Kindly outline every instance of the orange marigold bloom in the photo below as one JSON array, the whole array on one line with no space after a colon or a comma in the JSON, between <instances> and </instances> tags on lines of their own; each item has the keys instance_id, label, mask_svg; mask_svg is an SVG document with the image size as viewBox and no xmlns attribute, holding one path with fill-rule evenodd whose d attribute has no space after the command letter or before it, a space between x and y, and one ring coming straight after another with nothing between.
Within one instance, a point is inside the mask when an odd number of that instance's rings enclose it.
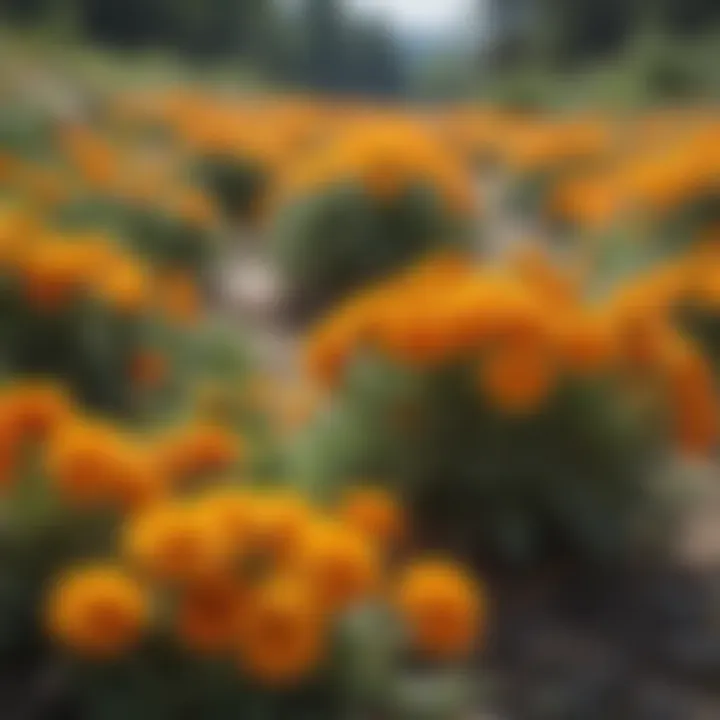
<instances>
[{"instance_id":1,"label":"orange marigold bloom","mask_svg":"<svg viewBox=\"0 0 720 720\"><path fill-rule=\"evenodd\" d=\"M291 559L297 552L310 527L312 519L311 510L301 495L292 491L279 490L257 497L253 522L253 531L252 538L254 547L281 563Z\"/></svg>"},{"instance_id":2,"label":"orange marigold bloom","mask_svg":"<svg viewBox=\"0 0 720 720\"><path fill-rule=\"evenodd\" d=\"M20 459L21 440L17 427L11 414L7 413L4 408L0 404L0 489L6 489L10 487L14 484Z\"/></svg>"},{"instance_id":3,"label":"orange marigold bloom","mask_svg":"<svg viewBox=\"0 0 720 720\"><path fill-rule=\"evenodd\" d=\"M397 606L408 625L415 647L424 654L442 658L453 658L467 654L483 628L485 611L485 602L481 590L473 579L462 569L452 563L435 560L422 560L411 564L404 572L399 580L396 595Z\"/></svg>"},{"instance_id":4,"label":"orange marigold bloom","mask_svg":"<svg viewBox=\"0 0 720 720\"><path fill-rule=\"evenodd\" d=\"M108 503L112 500L116 488L115 479L116 466L124 450L117 434L107 426L96 422L79 420L63 428L53 439L46 456L47 471L53 483L66 501L83 506L89 506Z\"/></svg>"},{"instance_id":5,"label":"orange marigold bloom","mask_svg":"<svg viewBox=\"0 0 720 720\"><path fill-rule=\"evenodd\" d=\"M230 485L213 489L203 494L197 501L198 511L206 516L206 521L219 529L225 536L229 545L236 551L242 552L247 549L255 531L257 496L245 488Z\"/></svg>"},{"instance_id":6,"label":"orange marigold bloom","mask_svg":"<svg viewBox=\"0 0 720 720\"><path fill-rule=\"evenodd\" d=\"M88 280L83 267L78 261L78 255L71 243L55 238L40 241L25 249L22 267L23 283L28 300L33 306L42 311L53 311L62 309L87 286Z\"/></svg>"},{"instance_id":7,"label":"orange marigold bloom","mask_svg":"<svg viewBox=\"0 0 720 720\"><path fill-rule=\"evenodd\" d=\"M664 368L669 397L675 436L681 450L689 455L708 455L716 446L720 433L720 420L716 398L716 390L711 368L697 349L678 336L669 339L664 356Z\"/></svg>"},{"instance_id":8,"label":"orange marigold bloom","mask_svg":"<svg viewBox=\"0 0 720 720\"><path fill-rule=\"evenodd\" d=\"M139 640L149 620L149 603L144 590L138 583L120 569L110 566L99 565L74 569L62 576L52 590L48 599L47 620L49 631L62 644L81 654L101 658L113 658L127 653Z\"/></svg>"},{"instance_id":9,"label":"orange marigold bloom","mask_svg":"<svg viewBox=\"0 0 720 720\"><path fill-rule=\"evenodd\" d=\"M406 525L404 514L395 497L386 490L376 487L357 487L346 493L339 507L339 516L343 521L366 537L379 543L381 547L386 548L391 547L396 544L404 537Z\"/></svg>"},{"instance_id":10,"label":"orange marigold bloom","mask_svg":"<svg viewBox=\"0 0 720 720\"><path fill-rule=\"evenodd\" d=\"M123 313L132 314L137 313L147 307L150 299L150 278L145 268L137 261L127 257L119 258L114 262L112 271L99 283L99 294L113 307Z\"/></svg>"},{"instance_id":11,"label":"orange marigold bloom","mask_svg":"<svg viewBox=\"0 0 720 720\"><path fill-rule=\"evenodd\" d=\"M581 309L567 313L560 321L558 332L559 353L565 365L572 371L582 374L593 373L609 367L619 358L619 341L612 319L605 314Z\"/></svg>"},{"instance_id":12,"label":"orange marigold bloom","mask_svg":"<svg viewBox=\"0 0 720 720\"><path fill-rule=\"evenodd\" d=\"M0 399L3 412L9 415L18 433L22 438L33 439L45 439L71 417L72 407L71 402L66 392L55 383L46 381L35 381L29 380L13 385Z\"/></svg>"},{"instance_id":13,"label":"orange marigold bloom","mask_svg":"<svg viewBox=\"0 0 720 720\"><path fill-rule=\"evenodd\" d=\"M322 657L325 646L325 630L322 614L308 585L296 578L278 577L262 585L251 600L244 615L240 637L239 651L241 667L254 679L272 686L283 686L299 682L315 669Z\"/></svg>"},{"instance_id":14,"label":"orange marigold bloom","mask_svg":"<svg viewBox=\"0 0 720 720\"><path fill-rule=\"evenodd\" d=\"M184 590L180 599L176 619L176 627L179 638L186 647L193 651L203 654L216 654L231 651L236 644L242 618L248 604L249 591L235 580L222 576L218 578L205 580L200 584L190 586Z\"/></svg>"},{"instance_id":15,"label":"orange marigold bloom","mask_svg":"<svg viewBox=\"0 0 720 720\"><path fill-rule=\"evenodd\" d=\"M377 589L380 577L380 564L376 545L352 528L337 522L323 521L316 523L310 528L300 553L300 569L311 584L325 610L331 612L339 612L360 601L366 599Z\"/></svg>"},{"instance_id":16,"label":"orange marigold bloom","mask_svg":"<svg viewBox=\"0 0 720 720\"><path fill-rule=\"evenodd\" d=\"M533 343L507 342L492 350L482 359L480 370L480 386L483 394L493 406L503 412L514 414L522 414L535 412L552 392L557 378L557 372L554 360L545 347Z\"/></svg>"},{"instance_id":17,"label":"orange marigold bloom","mask_svg":"<svg viewBox=\"0 0 720 720\"><path fill-rule=\"evenodd\" d=\"M227 470L242 458L242 442L236 433L222 426L205 423L195 423L170 435L162 444L160 451L166 470L171 478L182 479L196 475Z\"/></svg>"},{"instance_id":18,"label":"orange marigold bloom","mask_svg":"<svg viewBox=\"0 0 720 720\"><path fill-rule=\"evenodd\" d=\"M110 427L98 422L79 420L64 426L54 435L46 457L47 469L51 479L65 501L84 507L110 505L126 510L135 509L156 500L164 495L166 488L165 479L150 449Z\"/></svg>"},{"instance_id":19,"label":"orange marigold bloom","mask_svg":"<svg viewBox=\"0 0 720 720\"><path fill-rule=\"evenodd\" d=\"M209 522L207 517L193 505L179 502L171 502L152 506L130 519L123 530L123 547L125 557L137 567L152 577L165 582L197 582L216 577L226 570L230 559L231 549L220 529Z\"/></svg>"}]
</instances>

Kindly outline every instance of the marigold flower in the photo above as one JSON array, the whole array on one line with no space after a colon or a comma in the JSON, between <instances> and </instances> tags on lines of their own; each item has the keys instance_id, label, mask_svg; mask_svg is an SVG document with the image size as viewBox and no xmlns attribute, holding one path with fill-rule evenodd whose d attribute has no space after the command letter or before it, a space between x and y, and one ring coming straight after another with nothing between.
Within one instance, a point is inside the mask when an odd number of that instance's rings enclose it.
<instances>
[{"instance_id":1,"label":"marigold flower","mask_svg":"<svg viewBox=\"0 0 720 720\"><path fill-rule=\"evenodd\" d=\"M18 467L20 460L21 438L16 425L12 416L8 413L0 405L0 489L4 490L10 488L14 484Z\"/></svg>"},{"instance_id":2,"label":"marigold flower","mask_svg":"<svg viewBox=\"0 0 720 720\"><path fill-rule=\"evenodd\" d=\"M715 383L710 366L696 348L676 335L668 339L663 359L664 370L669 398L675 437L681 450L690 455L708 455L715 447L720 436L720 421L716 399Z\"/></svg>"},{"instance_id":3,"label":"marigold flower","mask_svg":"<svg viewBox=\"0 0 720 720\"><path fill-rule=\"evenodd\" d=\"M22 275L25 292L30 303L39 310L47 312L61 310L86 287L88 279L71 244L55 238L39 241L25 250L22 265Z\"/></svg>"},{"instance_id":4,"label":"marigold flower","mask_svg":"<svg viewBox=\"0 0 720 720\"><path fill-rule=\"evenodd\" d=\"M308 585L294 577L277 577L262 585L248 604L242 624L239 647L240 663L244 670L254 679L272 686L283 686L299 682L315 669L322 657L325 646L324 621L320 610Z\"/></svg>"},{"instance_id":5,"label":"marigold flower","mask_svg":"<svg viewBox=\"0 0 720 720\"><path fill-rule=\"evenodd\" d=\"M166 582L193 583L218 576L227 568L231 554L231 549L221 529L210 523L208 518L193 505L180 502L170 502L152 506L128 520L123 532L123 544L124 556L134 565L151 577Z\"/></svg>"},{"instance_id":6,"label":"marigold flower","mask_svg":"<svg viewBox=\"0 0 720 720\"><path fill-rule=\"evenodd\" d=\"M257 495L245 488L231 485L208 490L197 501L198 512L205 516L208 523L218 528L225 536L229 545L237 552L247 550L256 530L256 519Z\"/></svg>"},{"instance_id":7,"label":"marigold flower","mask_svg":"<svg viewBox=\"0 0 720 720\"><path fill-rule=\"evenodd\" d=\"M367 538L377 542L383 548L390 548L403 538L405 532L406 522L402 509L394 496L386 490L376 487L358 487L347 492L344 496L338 510L339 517L346 523Z\"/></svg>"},{"instance_id":8,"label":"marigold flower","mask_svg":"<svg viewBox=\"0 0 720 720\"><path fill-rule=\"evenodd\" d=\"M300 552L299 568L318 596L323 608L329 612L339 612L360 601L366 599L377 589L380 577L380 564L376 545L352 528L341 523L329 521L315 522L308 532Z\"/></svg>"},{"instance_id":9,"label":"marigold flower","mask_svg":"<svg viewBox=\"0 0 720 720\"><path fill-rule=\"evenodd\" d=\"M78 568L70 571L61 577L52 590L48 600L47 619L49 631L59 642L78 653L98 658L112 658L125 654L138 642L149 619L149 601L142 587L122 570L112 566L99 565Z\"/></svg>"},{"instance_id":10,"label":"marigold flower","mask_svg":"<svg viewBox=\"0 0 720 720\"><path fill-rule=\"evenodd\" d=\"M27 439L45 439L71 416L72 406L67 394L63 389L53 382L28 380L15 384L0 397L0 405L5 413L9 415L20 436Z\"/></svg>"},{"instance_id":11,"label":"marigold flower","mask_svg":"<svg viewBox=\"0 0 720 720\"><path fill-rule=\"evenodd\" d=\"M485 603L481 590L473 579L462 569L452 563L435 560L421 560L413 563L404 571L398 583L396 598L397 605L408 626L415 647L421 652L432 657L453 658L467 654L483 628L485 611Z\"/></svg>"},{"instance_id":12,"label":"marigold flower","mask_svg":"<svg viewBox=\"0 0 720 720\"><path fill-rule=\"evenodd\" d=\"M292 491L279 490L258 496L256 500L252 538L253 546L280 563L286 562L295 556L311 525L312 517L311 510L301 495Z\"/></svg>"},{"instance_id":13,"label":"marigold flower","mask_svg":"<svg viewBox=\"0 0 720 720\"><path fill-rule=\"evenodd\" d=\"M206 423L196 423L171 434L162 443L160 453L165 469L171 478L180 480L202 474L227 470L242 458L242 442L236 433L222 426Z\"/></svg>"},{"instance_id":14,"label":"marigold flower","mask_svg":"<svg viewBox=\"0 0 720 720\"><path fill-rule=\"evenodd\" d=\"M235 647L243 615L247 608L249 597L249 590L233 579L222 576L218 578L209 579L185 589L180 597L176 619L176 630L181 641L187 648L202 654L215 654L229 652Z\"/></svg>"},{"instance_id":15,"label":"marigold flower","mask_svg":"<svg viewBox=\"0 0 720 720\"><path fill-rule=\"evenodd\" d=\"M619 358L619 340L612 319L605 313L593 312L581 310L567 312L560 320L558 331L559 354L565 366L574 372L581 374L590 374L609 367Z\"/></svg>"},{"instance_id":16,"label":"marigold flower","mask_svg":"<svg viewBox=\"0 0 720 720\"><path fill-rule=\"evenodd\" d=\"M535 412L552 392L558 376L554 360L545 347L517 342L507 342L492 350L482 359L480 370L480 389L492 406L503 412L514 414L523 414Z\"/></svg>"},{"instance_id":17,"label":"marigold flower","mask_svg":"<svg viewBox=\"0 0 720 720\"><path fill-rule=\"evenodd\" d=\"M46 463L48 474L63 499L71 503L85 507L111 503L115 497L118 464L121 460L124 448L116 432L101 423L78 419L77 421L69 424L55 435L47 452Z\"/></svg>"},{"instance_id":18,"label":"marigold flower","mask_svg":"<svg viewBox=\"0 0 720 720\"><path fill-rule=\"evenodd\" d=\"M110 305L125 314L133 314L139 312L148 305L150 297L150 279L146 270L139 262L125 257L117 259L111 273L104 277L99 291L100 295Z\"/></svg>"}]
</instances>

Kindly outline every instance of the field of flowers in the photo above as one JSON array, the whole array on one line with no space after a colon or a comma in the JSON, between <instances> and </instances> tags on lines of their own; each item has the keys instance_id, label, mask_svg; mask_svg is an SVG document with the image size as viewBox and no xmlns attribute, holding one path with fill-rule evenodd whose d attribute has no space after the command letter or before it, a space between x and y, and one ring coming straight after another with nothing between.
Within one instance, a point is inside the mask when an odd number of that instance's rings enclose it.
<instances>
[{"instance_id":1,"label":"field of flowers","mask_svg":"<svg viewBox=\"0 0 720 720\"><path fill-rule=\"evenodd\" d=\"M647 718L642 692L622 685L604 690L547 671L530 683L520 664L561 643L568 626L538 634L521 623L569 586L587 593L610 614L616 578L647 587L678 560L690 470L716 473L720 363L720 117L713 108L665 109L625 118L591 111L552 117L474 106L412 109L295 96L245 95L201 86L108 89L66 116L4 84L0 128L0 663L0 702L12 718L253 718L259 720L361 718L466 720L487 709L509 718ZM717 593L686 596L697 579L674 575L632 608L651 625L699 614L703 647L692 644L671 683L704 687L703 708L662 718L720 717L720 641ZM290 346L289 371L277 372L238 308L229 308L219 278L243 270L228 264L238 247L250 244L277 280L264 322ZM498 226L498 216L521 228L508 240ZM507 618L518 618L511 643ZM667 600L669 586L683 598Z\"/></svg>"}]
</instances>

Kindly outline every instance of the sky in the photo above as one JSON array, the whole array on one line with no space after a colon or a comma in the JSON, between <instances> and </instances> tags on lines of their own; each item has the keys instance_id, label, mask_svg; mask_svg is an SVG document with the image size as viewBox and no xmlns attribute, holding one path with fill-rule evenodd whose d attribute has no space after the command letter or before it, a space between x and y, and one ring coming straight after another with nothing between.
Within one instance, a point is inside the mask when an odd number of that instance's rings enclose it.
<instances>
[{"instance_id":1,"label":"sky","mask_svg":"<svg viewBox=\"0 0 720 720\"><path fill-rule=\"evenodd\" d=\"M345 0L348 4L359 11L371 13L376 16L387 18L401 29L408 31L422 31L437 30L441 31L456 27L466 27L478 5L477 0Z\"/></svg>"}]
</instances>

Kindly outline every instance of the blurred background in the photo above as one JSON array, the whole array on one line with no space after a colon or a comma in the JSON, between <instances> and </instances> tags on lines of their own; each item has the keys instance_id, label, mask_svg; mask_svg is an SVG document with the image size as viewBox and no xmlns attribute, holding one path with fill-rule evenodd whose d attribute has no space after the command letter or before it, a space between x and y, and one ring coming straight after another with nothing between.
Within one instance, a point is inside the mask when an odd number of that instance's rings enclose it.
<instances>
[{"instance_id":1,"label":"blurred background","mask_svg":"<svg viewBox=\"0 0 720 720\"><path fill-rule=\"evenodd\" d=\"M0 0L0 717L4 720L347 720L720 720L720 113L720 0Z\"/></svg>"},{"instance_id":2,"label":"blurred background","mask_svg":"<svg viewBox=\"0 0 720 720\"><path fill-rule=\"evenodd\" d=\"M501 98L526 103L564 104L574 102L638 103L678 99L717 93L717 4L711 0L640 0L607 2L548 0L449 0L443 3L394 0L214 0L202 3L159 0L119 2L111 0L4 0L1 11L8 28L43 35L62 43L87 43L117 52L176 58L191 65L206 67L223 65L258 82L272 83L279 87L389 98Z\"/></svg>"}]
</instances>

